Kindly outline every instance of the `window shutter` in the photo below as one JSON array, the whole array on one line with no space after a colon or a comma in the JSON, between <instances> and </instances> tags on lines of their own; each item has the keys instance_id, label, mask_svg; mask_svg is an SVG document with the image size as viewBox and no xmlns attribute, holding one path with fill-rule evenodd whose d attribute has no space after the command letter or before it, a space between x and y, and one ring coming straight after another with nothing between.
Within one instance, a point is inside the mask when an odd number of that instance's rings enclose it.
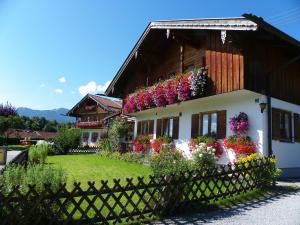
<instances>
[{"instance_id":1,"label":"window shutter","mask_svg":"<svg viewBox=\"0 0 300 225\"><path fill-rule=\"evenodd\" d=\"M275 108L272 108L272 139L276 140L280 140L280 110Z\"/></svg>"},{"instance_id":2,"label":"window shutter","mask_svg":"<svg viewBox=\"0 0 300 225\"><path fill-rule=\"evenodd\" d=\"M227 126L226 117L226 110L221 110L223 111L218 111L217 114L217 139L222 139L226 137L226 124Z\"/></svg>"},{"instance_id":3,"label":"window shutter","mask_svg":"<svg viewBox=\"0 0 300 225\"><path fill-rule=\"evenodd\" d=\"M295 113L294 114L294 138L296 142L300 142L300 115Z\"/></svg>"},{"instance_id":4,"label":"window shutter","mask_svg":"<svg viewBox=\"0 0 300 225\"><path fill-rule=\"evenodd\" d=\"M141 121L138 121L137 126L137 135L141 135L142 123Z\"/></svg>"},{"instance_id":5,"label":"window shutter","mask_svg":"<svg viewBox=\"0 0 300 225\"><path fill-rule=\"evenodd\" d=\"M161 135L162 137L162 130L161 132L162 128L161 130L162 124L162 119L157 119L156 134L156 138L160 137Z\"/></svg>"},{"instance_id":6,"label":"window shutter","mask_svg":"<svg viewBox=\"0 0 300 225\"><path fill-rule=\"evenodd\" d=\"M173 129L172 138L174 139L178 139L179 137L179 117L174 117L173 120Z\"/></svg>"},{"instance_id":7,"label":"window shutter","mask_svg":"<svg viewBox=\"0 0 300 225\"><path fill-rule=\"evenodd\" d=\"M191 120L191 138L196 138L199 134L199 114L193 114Z\"/></svg>"},{"instance_id":8,"label":"window shutter","mask_svg":"<svg viewBox=\"0 0 300 225\"><path fill-rule=\"evenodd\" d=\"M154 120L149 120L149 133L147 134L153 135L154 133Z\"/></svg>"}]
</instances>

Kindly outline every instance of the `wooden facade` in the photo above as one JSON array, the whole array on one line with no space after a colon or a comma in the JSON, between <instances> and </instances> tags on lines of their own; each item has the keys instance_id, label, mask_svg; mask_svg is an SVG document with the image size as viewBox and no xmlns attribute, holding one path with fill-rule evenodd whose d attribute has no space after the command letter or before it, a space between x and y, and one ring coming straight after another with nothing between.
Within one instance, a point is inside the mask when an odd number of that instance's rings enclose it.
<instances>
[{"instance_id":1,"label":"wooden facade","mask_svg":"<svg viewBox=\"0 0 300 225\"><path fill-rule=\"evenodd\" d=\"M133 58L130 59L119 75L117 82L113 82L113 91L110 90L107 94L117 97L124 98L135 90L142 87L150 86L159 81L170 77L171 75L184 72L188 67L200 67L204 66L208 68L208 76L209 84L206 92L206 96L225 93L243 89L245 89L264 94L266 94L266 75L275 71L282 65L300 53L299 48L300 44L296 41L299 46L295 46L279 36L258 28L254 31L244 30L227 30L224 44L221 39L221 30L215 29L176 29L170 30L169 38L166 35L166 29L151 29L140 45ZM298 88L300 81L300 64L299 60L283 70L271 76L271 96L291 103L300 104L300 88Z\"/></svg>"}]
</instances>

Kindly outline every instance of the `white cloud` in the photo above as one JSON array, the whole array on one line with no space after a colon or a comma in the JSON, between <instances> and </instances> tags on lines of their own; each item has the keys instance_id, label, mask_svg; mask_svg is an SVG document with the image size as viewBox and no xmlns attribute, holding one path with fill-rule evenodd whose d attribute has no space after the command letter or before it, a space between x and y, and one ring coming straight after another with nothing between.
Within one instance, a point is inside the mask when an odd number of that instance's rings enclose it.
<instances>
[{"instance_id":1,"label":"white cloud","mask_svg":"<svg viewBox=\"0 0 300 225\"><path fill-rule=\"evenodd\" d=\"M41 85L40 83L40 88L44 88L46 86L43 82Z\"/></svg>"},{"instance_id":2,"label":"white cloud","mask_svg":"<svg viewBox=\"0 0 300 225\"><path fill-rule=\"evenodd\" d=\"M63 92L63 90L61 89L55 89L55 93L62 94Z\"/></svg>"},{"instance_id":3,"label":"white cloud","mask_svg":"<svg viewBox=\"0 0 300 225\"><path fill-rule=\"evenodd\" d=\"M84 96L85 95L89 93L93 94L97 92L102 92L102 93L106 90L109 85L111 81L104 82L106 83L101 85L97 85L95 81L92 81L90 82L85 85L79 87L79 90L80 94Z\"/></svg>"},{"instance_id":4,"label":"white cloud","mask_svg":"<svg viewBox=\"0 0 300 225\"><path fill-rule=\"evenodd\" d=\"M66 81L65 77L63 76L61 77L57 80L61 83L65 83Z\"/></svg>"}]
</instances>

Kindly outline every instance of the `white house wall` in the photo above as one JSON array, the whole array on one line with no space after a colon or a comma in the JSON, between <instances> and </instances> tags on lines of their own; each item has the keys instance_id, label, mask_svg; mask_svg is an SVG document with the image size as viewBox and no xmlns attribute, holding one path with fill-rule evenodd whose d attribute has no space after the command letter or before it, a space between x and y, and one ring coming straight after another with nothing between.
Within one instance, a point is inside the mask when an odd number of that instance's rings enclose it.
<instances>
[{"instance_id":1,"label":"white house wall","mask_svg":"<svg viewBox=\"0 0 300 225\"><path fill-rule=\"evenodd\" d=\"M266 144L268 143L263 141L266 135L264 130L267 130L265 126L264 119L266 116L266 111L262 114L260 110L259 103L260 101L264 101L264 97L260 94L245 90L239 90L241 91L230 92L230 93L201 98L167 106L143 111L135 113L136 121L149 120L155 119L154 128L154 135L156 132L156 119L167 117L177 116L181 113L179 120L179 138L176 143L176 146L187 154L189 153L188 147L188 143L191 137L191 120L192 114L209 111L220 110L227 110L227 125L226 132L227 136L232 134L228 123L230 118L240 112L246 112L249 118L250 129L248 134L257 145L257 150L263 153L263 148L266 154ZM229 162L226 157L220 160L224 163ZM137 133L137 126L135 126L135 137Z\"/></svg>"},{"instance_id":2,"label":"white house wall","mask_svg":"<svg viewBox=\"0 0 300 225\"><path fill-rule=\"evenodd\" d=\"M277 167L284 169L284 174L282 175L295 176L300 176L300 143L298 142L290 142L292 143L285 142L281 142L273 139L272 144L273 154L275 155L278 161L277 165L279 166ZM271 99L272 105L272 107L289 111L293 113L297 113L300 114L300 106L295 104L290 103L280 100L273 98ZM292 121L292 135L294 132L294 125Z\"/></svg>"}]
</instances>

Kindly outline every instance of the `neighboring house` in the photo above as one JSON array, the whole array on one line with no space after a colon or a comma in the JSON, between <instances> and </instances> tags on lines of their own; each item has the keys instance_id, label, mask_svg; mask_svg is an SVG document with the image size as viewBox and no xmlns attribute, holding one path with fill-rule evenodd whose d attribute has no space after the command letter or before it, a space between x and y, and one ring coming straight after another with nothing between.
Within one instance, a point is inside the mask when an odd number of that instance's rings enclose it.
<instances>
[{"instance_id":1,"label":"neighboring house","mask_svg":"<svg viewBox=\"0 0 300 225\"><path fill-rule=\"evenodd\" d=\"M228 123L230 118L240 112L245 112L249 115L250 129L248 134L257 145L257 150L265 155L275 155L278 160L278 166L283 169L285 176L300 176L300 43L296 40L257 17L245 13L244 17L235 18L177 20L151 22L147 27L119 70L106 91L107 95L124 99L139 87L150 86L161 80L169 78L172 74L185 72L197 67L206 67L209 83L205 88L205 95L199 98L168 105L139 111L129 114L136 117L135 136L142 134L153 134L153 138L166 134L174 139L176 146L188 154L189 150L188 145L190 138L199 135L215 135L220 139L232 134Z\"/></svg>"},{"instance_id":2,"label":"neighboring house","mask_svg":"<svg viewBox=\"0 0 300 225\"><path fill-rule=\"evenodd\" d=\"M86 145L93 146L97 144L100 139L107 136L107 127L105 122L107 118L110 118L121 113L122 103L121 101L111 99L97 95L88 94L69 111L67 115L72 117L76 117L75 127L83 129L81 145L85 146Z\"/></svg>"},{"instance_id":3,"label":"neighboring house","mask_svg":"<svg viewBox=\"0 0 300 225\"><path fill-rule=\"evenodd\" d=\"M56 135L58 133L54 132L38 131L34 131L19 129L8 129L8 131L6 132L9 138L13 138L28 139L34 140L39 139L53 139Z\"/></svg>"}]
</instances>

